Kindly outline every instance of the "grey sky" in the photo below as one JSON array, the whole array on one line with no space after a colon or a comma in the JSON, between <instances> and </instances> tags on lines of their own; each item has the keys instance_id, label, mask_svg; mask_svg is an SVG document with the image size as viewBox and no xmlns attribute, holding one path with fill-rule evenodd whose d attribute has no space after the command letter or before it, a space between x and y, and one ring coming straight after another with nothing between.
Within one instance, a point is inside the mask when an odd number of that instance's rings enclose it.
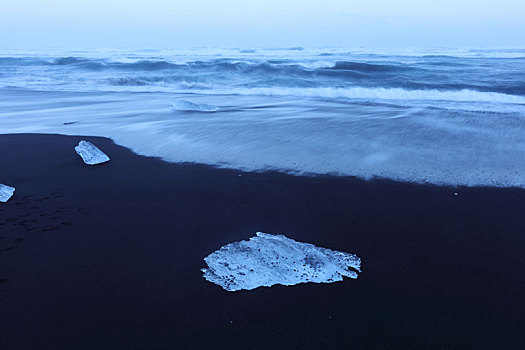
<instances>
[{"instance_id":1,"label":"grey sky","mask_svg":"<svg viewBox=\"0 0 525 350\"><path fill-rule=\"evenodd\" d=\"M378 0L355 1L331 0L316 1L268 0L263 1L233 0L196 0L190 1L160 0L4 0L0 8L0 47L27 49L49 47L91 48L96 47L220 47L317 46L356 47L437 47L525 47L525 0L418 0L400 0L396 1Z\"/></svg>"}]
</instances>

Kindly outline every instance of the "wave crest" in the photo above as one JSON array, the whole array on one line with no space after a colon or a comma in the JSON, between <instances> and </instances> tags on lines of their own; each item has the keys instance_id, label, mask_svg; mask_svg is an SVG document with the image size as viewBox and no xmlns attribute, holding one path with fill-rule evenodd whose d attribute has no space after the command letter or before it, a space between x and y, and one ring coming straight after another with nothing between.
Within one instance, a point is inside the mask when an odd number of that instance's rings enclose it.
<instances>
[{"instance_id":1,"label":"wave crest","mask_svg":"<svg viewBox=\"0 0 525 350\"><path fill-rule=\"evenodd\" d=\"M273 88L263 88L237 89L230 92L234 94L245 95L290 96L307 97L360 99L404 100L450 101L461 102L485 102L508 103L525 104L525 97L492 92L485 92L465 89L461 90L450 90L446 91L438 90L409 90L398 88L365 88L361 87L343 88L333 88L329 87L315 88L296 88L277 87Z\"/></svg>"},{"instance_id":2,"label":"wave crest","mask_svg":"<svg viewBox=\"0 0 525 350\"><path fill-rule=\"evenodd\" d=\"M50 64L55 65L68 65L82 63L87 62L90 60L74 57L61 57L63 58L58 58L51 61Z\"/></svg>"},{"instance_id":3,"label":"wave crest","mask_svg":"<svg viewBox=\"0 0 525 350\"><path fill-rule=\"evenodd\" d=\"M412 69L410 68L397 65L381 64L374 64L358 62L344 61L337 61L334 66L328 69L335 70L348 70L362 72L366 73L381 72L392 72Z\"/></svg>"}]
</instances>

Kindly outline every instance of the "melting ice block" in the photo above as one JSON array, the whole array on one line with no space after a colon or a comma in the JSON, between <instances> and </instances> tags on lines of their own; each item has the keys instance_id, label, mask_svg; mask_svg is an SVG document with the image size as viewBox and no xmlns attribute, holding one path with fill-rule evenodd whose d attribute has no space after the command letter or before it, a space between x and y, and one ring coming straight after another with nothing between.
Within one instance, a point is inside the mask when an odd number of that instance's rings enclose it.
<instances>
[{"instance_id":1,"label":"melting ice block","mask_svg":"<svg viewBox=\"0 0 525 350\"><path fill-rule=\"evenodd\" d=\"M13 187L2 184L0 184L0 202L6 202L11 198L15 191L15 188Z\"/></svg>"},{"instance_id":2,"label":"melting ice block","mask_svg":"<svg viewBox=\"0 0 525 350\"><path fill-rule=\"evenodd\" d=\"M250 290L262 286L271 286L276 284L287 285L292 285L309 282L322 283L330 283L343 280L343 276L357 279L361 266L361 259L355 255L349 253L331 250L306 243L298 242L284 236L257 232L255 236L246 241L235 242L226 245L204 258L208 267L201 270L205 279L222 287L227 291Z\"/></svg>"},{"instance_id":3,"label":"melting ice block","mask_svg":"<svg viewBox=\"0 0 525 350\"><path fill-rule=\"evenodd\" d=\"M110 160L110 158L93 144L87 141L82 140L75 148L75 150L81 157L84 162L89 165L94 165L106 162Z\"/></svg>"},{"instance_id":4,"label":"melting ice block","mask_svg":"<svg viewBox=\"0 0 525 350\"><path fill-rule=\"evenodd\" d=\"M214 112L219 110L220 109L216 106L205 104L197 104L189 101L183 100L178 100L174 102L173 101L172 106L173 110L178 111L186 111L207 112Z\"/></svg>"}]
</instances>

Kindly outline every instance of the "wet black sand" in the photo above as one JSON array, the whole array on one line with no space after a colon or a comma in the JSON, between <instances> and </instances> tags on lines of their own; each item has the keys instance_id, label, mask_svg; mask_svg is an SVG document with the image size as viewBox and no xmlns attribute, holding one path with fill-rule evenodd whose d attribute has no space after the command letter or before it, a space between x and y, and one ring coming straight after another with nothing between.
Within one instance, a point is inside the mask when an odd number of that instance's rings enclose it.
<instances>
[{"instance_id":1,"label":"wet black sand","mask_svg":"<svg viewBox=\"0 0 525 350\"><path fill-rule=\"evenodd\" d=\"M348 178L296 177L275 173L249 173L188 164L171 164L137 155L107 139L87 137L112 157L111 163L94 167L85 166L72 149L81 138L51 135L0 135L0 182L16 186L15 196L0 207L0 349L167 349L192 348L419 349L522 349L525 343L525 191L520 189L450 188ZM202 279L199 269L205 266L202 258L226 243L251 237L255 231L282 233L293 239L358 254L363 260L363 272L358 279L331 284L306 284L289 287L280 286L230 293Z\"/></svg>"}]
</instances>

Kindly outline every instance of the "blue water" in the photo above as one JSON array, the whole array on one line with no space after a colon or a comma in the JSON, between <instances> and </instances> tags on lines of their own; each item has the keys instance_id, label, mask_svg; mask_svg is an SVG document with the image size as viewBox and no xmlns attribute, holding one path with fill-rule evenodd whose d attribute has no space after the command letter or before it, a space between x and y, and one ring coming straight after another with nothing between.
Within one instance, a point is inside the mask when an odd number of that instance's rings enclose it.
<instances>
[{"instance_id":1,"label":"blue water","mask_svg":"<svg viewBox=\"0 0 525 350\"><path fill-rule=\"evenodd\" d=\"M516 49L500 50L447 49L403 50L327 49L292 48L284 49L110 50L95 50L24 52L3 52L0 56L0 132L45 132L108 136L141 154L161 157L169 161L191 161L249 170L275 169L292 173L352 175L367 178L378 176L399 180L454 185L525 186L525 50Z\"/></svg>"},{"instance_id":2,"label":"blue water","mask_svg":"<svg viewBox=\"0 0 525 350\"><path fill-rule=\"evenodd\" d=\"M104 50L27 53L13 52L0 58L0 86L12 86L46 90L93 91L182 91L219 90L249 94L251 89L265 88L282 95L278 89L307 88L345 89L350 98L352 89L360 88L373 89L382 88L407 90L400 92L400 97L406 97L423 91L434 90L451 93L466 90L525 96L525 50L461 51L415 52L411 54L369 54L335 49L269 50L188 50L180 52L175 50L116 51ZM317 95L324 97L328 94L320 90Z\"/></svg>"}]
</instances>

